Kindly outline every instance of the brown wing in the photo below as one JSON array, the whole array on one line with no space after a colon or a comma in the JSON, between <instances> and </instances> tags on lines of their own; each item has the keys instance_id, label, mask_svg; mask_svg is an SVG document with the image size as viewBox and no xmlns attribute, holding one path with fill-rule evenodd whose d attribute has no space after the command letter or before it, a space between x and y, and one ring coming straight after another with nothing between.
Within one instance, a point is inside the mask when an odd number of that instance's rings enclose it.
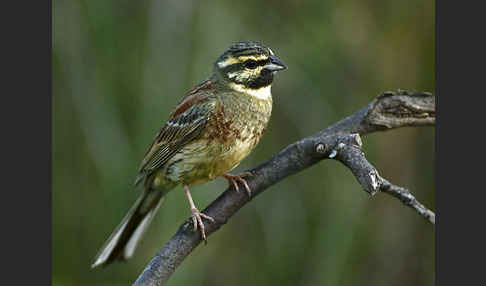
<instances>
[{"instance_id":1,"label":"brown wing","mask_svg":"<svg viewBox=\"0 0 486 286\"><path fill-rule=\"evenodd\" d=\"M169 119L173 118L185 112L189 108L195 104L202 102L207 99L207 91L211 90L213 83L212 81L208 79L195 87L184 97L181 99L170 115Z\"/></svg>"},{"instance_id":2,"label":"brown wing","mask_svg":"<svg viewBox=\"0 0 486 286\"><path fill-rule=\"evenodd\" d=\"M170 116L169 120L160 130L157 134L150 148L148 149L140 166L139 173L135 182L136 185L143 179L162 166L185 145L198 137L205 125L211 113L214 109L216 102L211 99L210 95L205 88L194 90L181 100Z\"/></svg>"}]
</instances>

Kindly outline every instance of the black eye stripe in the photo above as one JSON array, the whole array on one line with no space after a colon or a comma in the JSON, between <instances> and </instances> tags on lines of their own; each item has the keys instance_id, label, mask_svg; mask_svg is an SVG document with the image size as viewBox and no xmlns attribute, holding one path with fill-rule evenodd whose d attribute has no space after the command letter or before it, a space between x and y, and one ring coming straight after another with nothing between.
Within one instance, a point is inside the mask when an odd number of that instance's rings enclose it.
<instances>
[{"instance_id":1,"label":"black eye stripe","mask_svg":"<svg viewBox=\"0 0 486 286\"><path fill-rule=\"evenodd\" d=\"M258 67L258 62L254 60L248 60L244 62L244 63L245 68L252 69L256 69L254 68Z\"/></svg>"},{"instance_id":2,"label":"black eye stripe","mask_svg":"<svg viewBox=\"0 0 486 286\"><path fill-rule=\"evenodd\" d=\"M246 60L246 61L238 63L235 63L225 67L223 70L224 73L228 73L237 71L241 70L245 68L245 63L251 60ZM266 59L257 61L256 60L257 66L263 66L269 63L270 59Z\"/></svg>"},{"instance_id":3,"label":"black eye stripe","mask_svg":"<svg viewBox=\"0 0 486 286\"><path fill-rule=\"evenodd\" d=\"M258 66L263 66L269 62L269 59L260 60L256 61L251 59L245 61L244 64L245 67L249 67L250 68L254 66L255 69Z\"/></svg>"},{"instance_id":4,"label":"black eye stripe","mask_svg":"<svg viewBox=\"0 0 486 286\"><path fill-rule=\"evenodd\" d=\"M263 59L265 60L261 60L257 61L257 65L259 66L263 66L267 64L269 61L269 59Z\"/></svg>"}]
</instances>

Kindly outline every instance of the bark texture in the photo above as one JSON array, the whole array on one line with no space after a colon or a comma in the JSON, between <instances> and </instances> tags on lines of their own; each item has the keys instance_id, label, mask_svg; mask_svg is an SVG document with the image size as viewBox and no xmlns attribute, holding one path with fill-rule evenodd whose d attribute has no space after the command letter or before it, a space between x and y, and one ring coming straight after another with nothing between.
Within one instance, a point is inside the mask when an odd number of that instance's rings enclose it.
<instances>
[{"instance_id":1,"label":"bark texture","mask_svg":"<svg viewBox=\"0 0 486 286\"><path fill-rule=\"evenodd\" d=\"M435 122L435 97L429 93L411 93L400 90L396 92L385 92L373 100L366 106L354 114L311 136L302 139L288 146L263 163L248 171L254 175L246 178L253 194L250 199L244 191L237 192L231 186L206 208L203 212L215 219L214 223L205 222L206 233L208 237L222 226L243 206L269 187L287 177L326 159L338 160L349 169L366 192L373 195L380 191L391 195L397 198L405 205L411 208L432 224L435 224L435 214L420 203L407 189L394 185L380 176L377 170L366 158L362 148L361 136L378 131L383 131L406 126L433 126ZM148 286L163 285L182 262L201 242L201 236L199 231L193 232L192 225L188 219L149 263L133 285L140 286ZM244 190L244 186L240 186L240 190Z\"/></svg>"}]
</instances>

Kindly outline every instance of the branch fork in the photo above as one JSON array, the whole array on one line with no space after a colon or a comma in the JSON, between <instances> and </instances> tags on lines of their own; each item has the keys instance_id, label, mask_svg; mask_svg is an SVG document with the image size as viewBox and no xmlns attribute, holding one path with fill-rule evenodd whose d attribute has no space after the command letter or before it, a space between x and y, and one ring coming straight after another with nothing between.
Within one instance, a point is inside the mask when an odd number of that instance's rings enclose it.
<instances>
[{"instance_id":1,"label":"branch fork","mask_svg":"<svg viewBox=\"0 0 486 286\"><path fill-rule=\"evenodd\" d=\"M287 177L326 159L331 159L339 161L350 170L364 190L372 196L380 191L388 194L398 199L405 205L411 208L432 224L435 224L435 214L420 203L407 189L394 185L380 176L376 168L367 160L362 148L361 136L378 131L383 131L408 126L433 126L435 122L435 98L432 94L423 92L413 93L398 89L398 92L384 92L359 111L315 134L291 144L263 163L249 171L253 175L246 180L252 191L252 199L271 186ZM199 232L193 232L187 220L150 262L133 285L142 286L163 285L182 262L201 242L201 236ZM242 207L251 200L245 192L236 192L233 185L226 190L202 212L212 217L215 221L211 223L204 222L207 237L217 230L223 225Z\"/></svg>"}]
</instances>

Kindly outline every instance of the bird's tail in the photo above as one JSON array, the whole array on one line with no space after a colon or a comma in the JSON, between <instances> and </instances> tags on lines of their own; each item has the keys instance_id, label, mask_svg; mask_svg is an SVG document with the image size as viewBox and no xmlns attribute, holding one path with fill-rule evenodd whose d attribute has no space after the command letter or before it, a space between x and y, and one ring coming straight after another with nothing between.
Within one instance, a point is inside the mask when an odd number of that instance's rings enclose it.
<instances>
[{"instance_id":1,"label":"bird's tail","mask_svg":"<svg viewBox=\"0 0 486 286\"><path fill-rule=\"evenodd\" d=\"M152 220L163 200L163 191L158 191L150 190L144 192L137 200L130 210L110 236L96 256L95 261L91 266L93 268L102 265L107 265L116 260L126 260L132 256L138 243L150 224Z\"/></svg>"}]
</instances>

